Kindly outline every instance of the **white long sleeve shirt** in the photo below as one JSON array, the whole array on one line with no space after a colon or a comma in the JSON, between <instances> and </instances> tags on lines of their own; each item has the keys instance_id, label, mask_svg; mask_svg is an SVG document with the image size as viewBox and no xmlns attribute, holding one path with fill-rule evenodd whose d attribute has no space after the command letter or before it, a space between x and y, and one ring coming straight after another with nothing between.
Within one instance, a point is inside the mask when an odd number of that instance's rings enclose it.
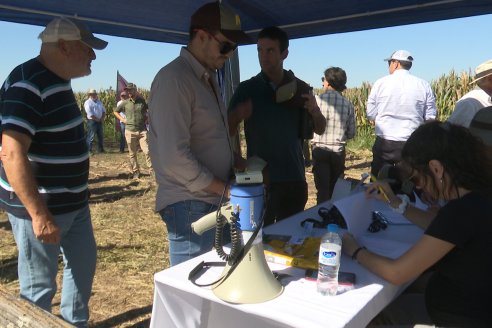
<instances>
[{"instance_id":1,"label":"white long sleeve shirt","mask_svg":"<svg viewBox=\"0 0 492 328\"><path fill-rule=\"evenodd\" d=\"M428 82L412 75L407 70L399 69L389 75L377 80L374 84L369 95L367 105L367 118L375 121L375 129L376 135L386 140L401 141L406 141L414 130L426 120L435 119L437 113L434 94Z\"/></svg>"},{"instance_id":2,"label":"white long sleeve shirt","mask_svg":"<svg viewBox=\"0 0 492 328\"><path fill-rule=\"evenodd\" d=\"M102 116L106 113L106 111L101 101L98 99L95 100L91 98L90 98L85 101L84 106L87 115L87 119L94 119L100 120Z\"/></svg>"},{"instance_id":3,"label":"white long sleeve shirt","mask_svg":"<svg viewBox=\"0 0 492 328\"><path fill-rule=\"evenodd\" d=\"M228 131L227 110L221 98L217 98L210 84L209 79L215 73L204 68L186 48L182 48L180 56L160 70L155 77L152 83L149 99L150 117L149 148L153 167L158 185L156 196L156 212L171 204L186 200L198 200L213 204L218 204L221 197L204 190L212 181L215 177L223 181L227 181L233 165L233 155L230 143ZM212 80L215 90L220 90L216 82Z\"/></svg>"},{"instance_id":4,"label":"white long sleeve shirt","mask_svg":"<svg viewBox=\"0 0 492 328\"><path fill-rule=\"evenodd\" d=\"M474 89L466 94L461 98L460 98L456 104L453 112L448 119L449 122L463 126L468 128L472 120L477 112L482 108L492 106L492 99L486 92L481 89Z\"/></svg>"}]
</instances>

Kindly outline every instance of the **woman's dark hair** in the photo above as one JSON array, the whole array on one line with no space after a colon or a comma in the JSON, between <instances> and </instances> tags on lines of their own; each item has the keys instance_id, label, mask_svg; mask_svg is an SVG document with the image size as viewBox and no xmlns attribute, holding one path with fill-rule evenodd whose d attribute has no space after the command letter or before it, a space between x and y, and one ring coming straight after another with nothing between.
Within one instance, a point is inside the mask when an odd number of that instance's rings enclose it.
<instances>
[{"instance_id":1,"label":"woman's dark hair","mask_svg":"<svg viewBox=\"0 0 492 328\"><path fill-rule=\"evenodd\" d=\"M446 122L442 123L437 121L433 121L424 124L415 130L407 141L402 151L402 159L416 171L424 176L426 180L434 181L428 165L430 160L437 160L441 162L444 167L445 172L450 176L451 186L455 188L461 187L473 191L483 192L490 195L492 184L492 163L491 158L484 143L479 139L471 134L467 128ZM437 191L437 187L434 182L434 187Z\"/></svg>"},{"instance_id":2,"label":"woman's dark hair","mask_svg":"<svg viewBox=\"0 0 492 328\"><path fill-rule=\"evenodd\" d=\"M279 41L280 51L281 52L285 51L289 46L289 39L287 33L283 30L275 26L271 26L265 28L260 31L258 35L258 39L262 39L267 38L271 40L277 40Z\"/></svg>"},{"instance_id":3,"label":"woman's dark hair","mask_svg":"<svg viewBox=\"0 0 492 328\"><path fill-rule=\"evenodd\" d=\"M328 82L335 90L339 92L343 92L346 88L346 84L347 80L346 72L342 69L338 67L331 67L327 69L324 71L325 78Z\"/></svg>"}]
</instances>

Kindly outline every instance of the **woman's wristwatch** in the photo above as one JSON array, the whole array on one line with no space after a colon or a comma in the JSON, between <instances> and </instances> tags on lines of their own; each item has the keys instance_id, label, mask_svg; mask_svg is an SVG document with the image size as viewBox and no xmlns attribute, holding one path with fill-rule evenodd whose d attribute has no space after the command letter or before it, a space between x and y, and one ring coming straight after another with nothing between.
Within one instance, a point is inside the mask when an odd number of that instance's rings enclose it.
<instances>
[{"instance_id":1,"label":"woman's wristwatch","mask_svg":"<svg viewBox=\"0 0 492 328\"><path fill-rule=\"evenodd\" d=\"M390 205L390 208L394 211L400 214L404 214L410 202L410 200L408 196L404 194L398 194L397 197L400 198L401 202L397 208L394 207Z\"/></svg>"}]
</instances>

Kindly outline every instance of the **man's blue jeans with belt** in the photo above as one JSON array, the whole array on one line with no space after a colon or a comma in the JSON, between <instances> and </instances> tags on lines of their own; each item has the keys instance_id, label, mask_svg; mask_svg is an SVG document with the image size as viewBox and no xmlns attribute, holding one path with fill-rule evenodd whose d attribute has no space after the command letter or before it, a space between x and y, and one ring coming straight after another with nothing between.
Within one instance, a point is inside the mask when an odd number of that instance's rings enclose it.
<instances>
[{"instance_id":1,"label":"man's blue jeans with belt","mask_svg":"<svg viewBox=\"0 0 492 328\"><path fill-rule=\"evenodd\" d=\"M93 120L87 120L87 142L89 151L92 151L92 144L94 140L95 135L97 135L98 143L98 151L100 152L104 152L104 142L103 129L103 125L101 122L97 122Z\"/></svg>"},{"instance_id":2,"label":"man's blue jeans with belt","mask_svg":"<svg viewBox=\"0 0 492 328\"><path fill-rule=\"evenodd\" d=\"M202 201L192 200L187 200L172 204L166 207L159 212L167 227L169 244L169 255L170 265L173 266L207 252L211 250L213 246L215 233L215 229L208 230L200 236L193 232L191 228L191 224L210 212L217 210L217 206Z\"/></svg>"},{"instance_id":3,"label":"man's blue jeans with belt","mask_svg":"<svg viewBox=\"0 0 492 328\"><path fill-rule=\"evenodd\" d=\"M18 272L21 297L30 301L47 311L51 312L53 298L57 290L56 277L58 270L58 256L62 251L64 263L60 310L62 317L70 323L78 327L87 327L87 322L89 318L88 302L91 295L92 286L96 265L96 243L94 237L89 208L86 206L76 211L54 216L55 220L60 229L61 235L61 244L42 244L34 235L30 217L18 217L8 213L8 215L18 250Z\"/></svg>"}]
</instances>

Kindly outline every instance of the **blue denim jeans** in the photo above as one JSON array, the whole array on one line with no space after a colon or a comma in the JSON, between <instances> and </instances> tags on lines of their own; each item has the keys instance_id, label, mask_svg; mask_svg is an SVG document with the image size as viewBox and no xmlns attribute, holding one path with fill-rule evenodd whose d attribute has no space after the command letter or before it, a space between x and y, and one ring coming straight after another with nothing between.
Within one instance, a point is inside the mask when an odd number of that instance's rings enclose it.
<instances>
[{"instance_id":1,"label":"blue denim jeans","mask_svg":"<svg viewBox=\"0 0 492 328\"><path fill-rule=\"evenodd\" d=\"M194 200L188 200L175 203L166 207L159 212L167 227L169 244L169 252L170 266L173 266L197 256L205 253L211 250L213 246L215 233L215 229L208 230L200 236L193 232L191 228L191 224L210 212L217 210L217 206L205 202Z\"/></svg>"},{"instance_id":2,"label":"blue denim jeans","mask_svg":"<svg viewBox=\"0 0 492 328\"><path fill-rule=\"evenodd\" d=\"M96 245L88 206L73 212L55 216L55 220L61 231L61 244L43 244L34 236L31 219L27 217L18 217L8 214L18 251L18 272L21 297L30 301L47 311L51 312L53 298L57 290L56 279L58 268L58 257L61 251L63 255L64 266L60 310L62 317L68 322L78 327L86 327L89 316L88 304L91 293L96 264Z\"/></svg>"},{"instance_id":3,"label":"blue denim jeans","mask_svg":"<svg viewBox=\"0 0 492 328\"><path fill-rule=\"evenodd\" d=\"M119 148L120 152L124 152L124 150L126 146L127 142L126 144L125 134L126 124L119 122L120 130L120 144Z\"/></svg>"},{"instance_id":4,"label":"blue denim jeans","mask_svg":"<svg viewBox=\"0 0 492 328\"><path fill-rule=\"evenodd\" d=\"M87 120L87 143L89 151L92 151L92 144L94 140L95 135L97 135L98 143L98 151L100 152L104 152L104 144L103 129L103 125L101 122L97 122L92 120Z\"/></svg>"}]
</instances>

